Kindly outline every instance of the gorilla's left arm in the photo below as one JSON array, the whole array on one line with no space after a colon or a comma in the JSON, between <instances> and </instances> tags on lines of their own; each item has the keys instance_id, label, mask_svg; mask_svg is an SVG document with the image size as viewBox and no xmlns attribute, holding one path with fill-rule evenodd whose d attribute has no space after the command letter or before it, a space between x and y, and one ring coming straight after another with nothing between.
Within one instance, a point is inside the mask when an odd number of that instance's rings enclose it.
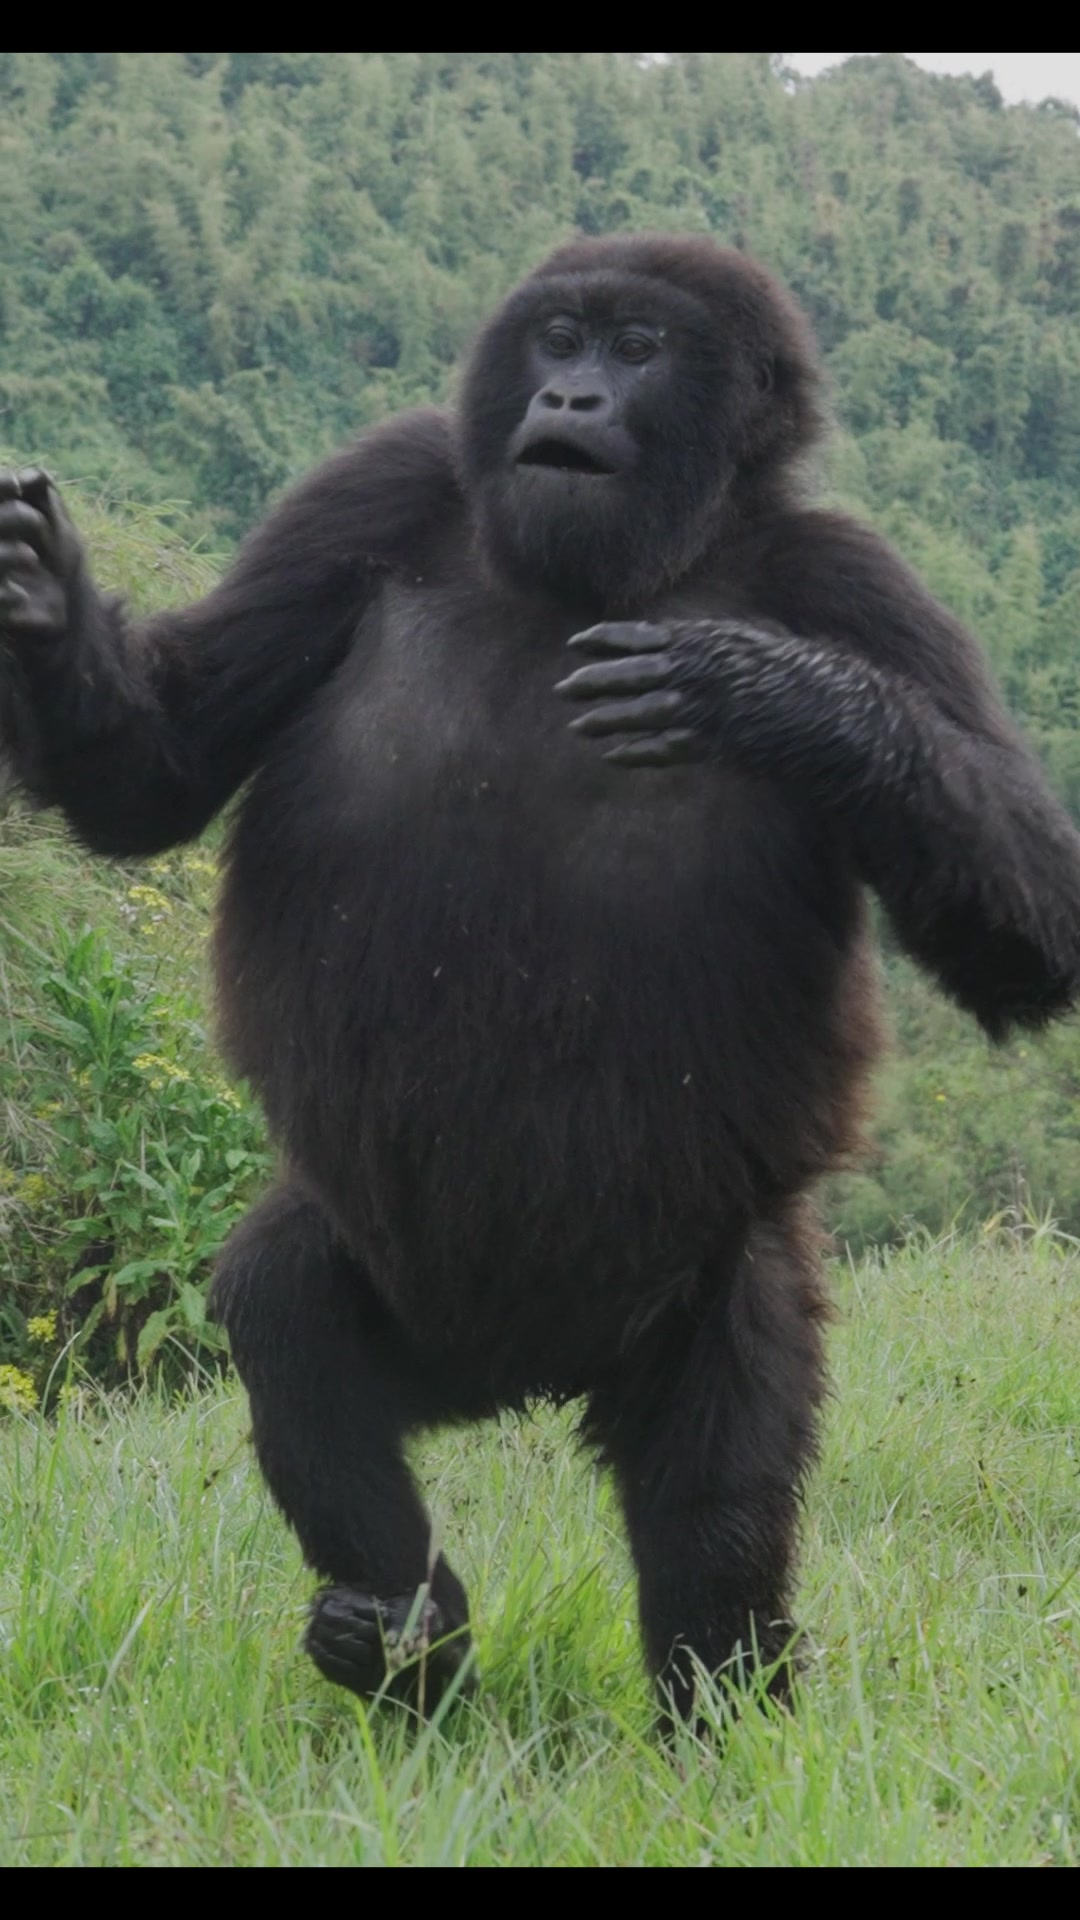
<instances>
[{"instance_id":1,"label":"gorilla's left arm","mask_svg":"<svg viewBox=\"0 0 1080 1920\"><path fill-rule=\"evenodd\" d=\"M595 659L560 685L567 698L590 702L573 726L585 734L623 736L607 755L623 766L661 765L716 756L759 778L789 782L830 813L848 835L861 872L881 897L902 943L995 1038L1015 1023L1038 1026L1080 996L1080 839L1000 707L973 642L883 542L844 519L806 514L772 561L760 626L740 619L677 621L667 625L607 624L576 637L571 646Z\"/></svg>"}]
</instances>

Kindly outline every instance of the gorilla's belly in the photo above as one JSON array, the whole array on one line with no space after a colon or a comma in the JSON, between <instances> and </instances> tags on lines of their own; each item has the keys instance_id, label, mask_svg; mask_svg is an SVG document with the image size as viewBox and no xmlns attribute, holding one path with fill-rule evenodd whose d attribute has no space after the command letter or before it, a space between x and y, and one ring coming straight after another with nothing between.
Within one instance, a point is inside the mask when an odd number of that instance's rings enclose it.
<instances>
[{"instance_id":1,"label":"gorilla's belly","mask_svg":"<svg viewBox=\"0 0 1080 1920\"><path fill-rule=\"evenodd\" d=\"M833 910L794 953L781 936L792 887L806 897L823 854L792 813L763 798L757 807L694 768L676 784L640 774L597 796L502 790L484 773L421 806L363 802L357 778L322 828L302 806L277 806L270 782L255 788L239 825L218 962L226 1041L233 1063L256 1084L281 1145L400 1312L438 1347L512 1322L536 1300L546 1335L606 1302L602 1346L613 1294L640 1305L643 1275L662 1290L701 1262L763 1193L792 1186L835 1154L823 1084L850 1079L854 1050L832 1025L843 959L834 903L846 890L826 858ZM255 842L274 871L274 889L259 890ZM709 805L689 801L685 781L698 775ZM769 834L768 886L761 886L760 833ZM806 1115L813 1105L826 1118L808 1140Z\"/></svg>"}]
</instances>

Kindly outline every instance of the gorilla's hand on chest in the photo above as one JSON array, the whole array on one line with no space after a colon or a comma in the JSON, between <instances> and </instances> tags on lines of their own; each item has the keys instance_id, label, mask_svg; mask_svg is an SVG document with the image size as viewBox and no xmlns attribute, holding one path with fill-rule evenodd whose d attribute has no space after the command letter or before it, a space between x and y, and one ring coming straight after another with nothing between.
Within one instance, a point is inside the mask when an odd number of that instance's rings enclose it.
<instances>
[{"instance_id":1,"label":"gorilla's hand on chest","mask_svg":"<svg viewBox=\"0 0 1080 1920\"><path fill-rule=\"evenodd\" d=\"M558 684L556 691L568 700L585 703L585 711L570 723L573 731L603 740L622 735L604 756L621 766L657 766L724 756L751 774L805 775L827 744L829 762L846 747L857 750L860 737L874 730L875 685L872 674L859 663L790 634L738 620L680 621L662 625L642 622L605 623L573 636L569 648L592 659Z\"/></svg>"}]
</instances>

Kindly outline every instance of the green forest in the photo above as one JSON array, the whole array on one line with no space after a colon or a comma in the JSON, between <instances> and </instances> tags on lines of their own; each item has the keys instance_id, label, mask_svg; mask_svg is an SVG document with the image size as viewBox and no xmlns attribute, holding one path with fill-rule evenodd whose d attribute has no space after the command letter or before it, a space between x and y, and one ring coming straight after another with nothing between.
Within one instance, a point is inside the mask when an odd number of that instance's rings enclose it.
<instances>
[{"instance_id":1,"label":"green forest","mask_svg":"<svg viewBox=\"0 0 1080 1920\"><path fill-rule=\"evenodd\" d=\"M458 357L491 304L556 241L647 226L708 233L761 259L792 288L811 316L827 360L837 424L822 485L886 533L987 645L1007 697L1073 812L1080 814L1080 121L1071 106L1005 107L991 79L931 78L899 55L862 56L810 83L767 54L2 53L1 60L0 452L5 463L44 462L65 486L103 582L146 606L200 592L275 491L341 439L407 404L452 397ZM218 840L143 867L94 867L9 795L0 840L0 983L7 1034L0 1063L0 1386L28 1403L42 1393L73 1302L102 1376L151 1363L201 1328L208 1258L267 1165L260 1124L243 1091L225 1085L213 1052L200 967ZM1080 1233L1080 1028L994 1050L885 947L895 1051L883 1074L869 1165L830 1192L829 1225L855 1248L910 1232L1054 1220Z\"/></svg>"}]
</instances>

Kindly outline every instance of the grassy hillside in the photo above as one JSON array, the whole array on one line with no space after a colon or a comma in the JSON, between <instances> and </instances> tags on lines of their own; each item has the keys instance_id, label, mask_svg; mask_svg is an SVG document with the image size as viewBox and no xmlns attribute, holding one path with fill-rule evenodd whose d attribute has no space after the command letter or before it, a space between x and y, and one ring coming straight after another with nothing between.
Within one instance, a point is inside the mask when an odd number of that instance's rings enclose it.
<instances>
[{"instance_id":1,"label":"grassy hillside","mask_svg":"<svg viewBox=\"0 0 1080 1920\"><path fill-rule=\"evenodd\" d=\"M631 1586L610 1487L571 1452L565 1416L454 1435L421 1450L420 1471L477 1609L482 1685L476 1701L414 1739L389 1710L371 1713L322 1683L297 1649L311 1579L256 1479L237 1388L216 1385L176 1405L151 1395L109 1404L83 1388L68 1396L56 1426L18 1416L0 1429L0 1852L6 1864L1078 1864L1080 1831L1075 1410L1080 1392L1080 1269L1075 1252L1044 1235L1017 1245L929 1246L837 1274L836 1381L824 1461L810 1493L799 1614L810 1634L804 1694L790 1720L752 1713L732 1735L724 1760L686 1738L673 1766L649 1737L650 1709L636 1649Z\"/></svg>"}]
</instances>

